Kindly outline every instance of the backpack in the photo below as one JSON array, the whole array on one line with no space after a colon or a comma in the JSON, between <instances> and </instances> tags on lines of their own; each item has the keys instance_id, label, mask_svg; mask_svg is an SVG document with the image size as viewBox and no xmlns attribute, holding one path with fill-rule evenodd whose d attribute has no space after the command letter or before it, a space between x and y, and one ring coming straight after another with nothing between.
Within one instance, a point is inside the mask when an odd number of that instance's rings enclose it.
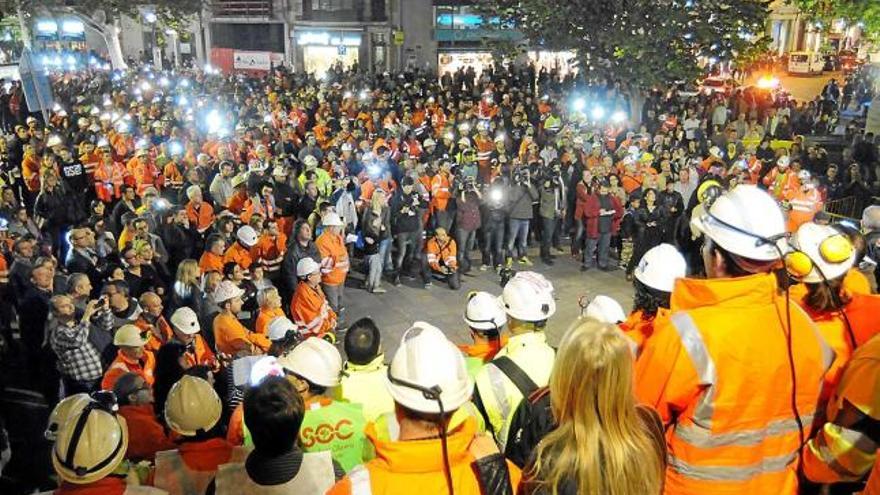
<instances>
[{"instance_id":1,"label":"backpack","mask_svg":"<svg viewBox=\"0 0 880 495\"><path fill-rule=\"evenodd\" d=\"M490 364L496 366L506 377L510 379L524 397L515 410L509 425L507 439L504 450L504 456L521 468L525 465L538 442L549 432L555 428L555 423L550 408L549 391L547 387L538 387L528 375L512 360L505 355L494 359ZM473 403L483 417L488 430L495 436L497 432L493 430L478 390L475 391Z\"/></svg>"},{"instance_id":2,"label":"backpack","mask_svg":"<svg viewBox=\"0 0 880 495\"><path fill-rule=\"evenodd\" d=\"M521 402L515 411L510 423L504 456L519 467L524 469L541 439L556 427L555 420L552 416L549 388L543 386L533 391L527 398Z\"/></svg>"}]
</instances>

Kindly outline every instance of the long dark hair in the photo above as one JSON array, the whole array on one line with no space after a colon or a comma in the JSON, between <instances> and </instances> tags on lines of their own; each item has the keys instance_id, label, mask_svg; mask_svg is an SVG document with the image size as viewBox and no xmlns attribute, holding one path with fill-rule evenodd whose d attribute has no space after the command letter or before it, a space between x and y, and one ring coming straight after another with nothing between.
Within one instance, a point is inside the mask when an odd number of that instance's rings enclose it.
<instances>
[{"instance_id":1,"label":"long dark hair","mask_svg":"<svg viewBox=\"0 0 880 495\"><path fill-rule=\"evenodd\" d=\"M636 279L633 280L635 291L633 309L635 311L642 311L645 317L653 318L660 308L668 309L670 306L671 293L657 290L648 286Z\"/></svg>"}]
</instances>

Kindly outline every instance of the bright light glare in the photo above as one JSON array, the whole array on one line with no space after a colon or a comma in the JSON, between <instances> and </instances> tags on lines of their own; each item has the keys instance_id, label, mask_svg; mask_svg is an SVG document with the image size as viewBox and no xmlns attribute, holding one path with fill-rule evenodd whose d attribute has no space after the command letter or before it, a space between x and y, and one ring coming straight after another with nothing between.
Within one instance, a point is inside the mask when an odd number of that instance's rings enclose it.
<instances>
[{"instance_id":1,"label":"bright light glare","mask_svg":"<svg viewBox=\"0 0 880 495\"><path fill-rule=\"evenodd\" d=\"M265 115L263 119L264 123L265 123L269 124L273 122L273 118L272 115L268 114L266 115Z\"/></svg>"},{"instance_id":2,"label":"bright light glare","mask_svg":"<svg viewBox=\"0 0 880 495\"><path fill-rule=\"evenodd\" d=\"M359 98L362 100L366 100L368 97L368 91L366 90L362 90L359 95Z\"/></svg>"},{"instance_id":3,"label":"bright light glare","mask_svg":"<svg viewBox=\"0 0 880 495\"><path fill-rule=\"evenodd\" d=\"M574 100L573 105L573 109L578 112L583 112L583 111L586 107L586 100L583 98L578 98Z\"/></svg>"},{"instance_id":4,"label":"bright light glare","mask_svg":"<svg viewBox=\"0 0 880 495\"><path fill-rule=\"evenodd\" d=\"M346 100L347 99L352 97L352 92L350 91L346 91L343 96Z\"/></svg>"},{"instance_id":5,"label":"bright light glare","mask_svg":"<svg viewBox=\"0 0 880 495\"><path fill-rule=\"evenodd\" d=\"M219 112L215 109L209 112L206 117L206 123L209 133L217 133L221 129L222 125L222 118Z\"/></svg>"},{"instance_id":6,"label":"bright light glare","mask_svg":"<svg viewBox=\"0 0 880 495\"><path fill-rule=\"evenodd\" d=\"M591 112L591 116L594 120L598 120L602 119L605 115L605 110L603 107L597 106L593 108Z\"/></svg>"},{"instance_id":7,"label":"bright light glare","mask_svg":"<svg viewBox=\"0 0 880 495\"><path fill-rule=\"evenodd\" d=\"M490 198L494 201L499 201L501 200L503 196L503 192L499 189L495 188L497 189L492 189L490 192Z\"/></svg>"},{"instance_id":8,"label":"bright light glare","mask_svg":"<svg viewBox=\"0 0 880 495\"><path fill-rule=\"evenodd\" d=\"M147 91L151 89L151 86L149 82L145 81L143 81L140 85L140 89L143 91Z\"/></svg>"},{"instance_id":9,"label":"bright light glare","mask_svg":"<svg viewBox=\"0 0 880 495\"><path fill-rule=\"evenodd\" d=\"M159 81L160 86L165 87L167 87L170 83L169 78L162 76Z\"/></svg>"},{"instance_id":10,"label":"bright light glare","mask_svg":"<svg viewBox=\"0 0 880 495\"><path fill-rule=\"evenodd\" d=\"M612 114L611 118L613 122L618 123L622 123L625 119L626 121L626 114L622 111L617 111Z\"/></svg>"},{"instance_id":11,"label":"bright light glare","mask_svg":"<svg viewBox=\"0 0 880 495\"><path fill-rule=\"evenodd\" d=\"M763 89L774 89L778 87L780 83L779 79L773 76L766 75L759 79L757 83L757 87Z\"/></svg>"},{"instance_id":12,"label":"bright light glare","mask_svg":"<svg viewBox=\"0 0 880 495\"><path fill-rule=\"evenodd\" d=\"M182 153L183 151L183 145L178 141L173 141L169 143L169 153L172 155L178 155Z\"/></svg>"}]
</instances>

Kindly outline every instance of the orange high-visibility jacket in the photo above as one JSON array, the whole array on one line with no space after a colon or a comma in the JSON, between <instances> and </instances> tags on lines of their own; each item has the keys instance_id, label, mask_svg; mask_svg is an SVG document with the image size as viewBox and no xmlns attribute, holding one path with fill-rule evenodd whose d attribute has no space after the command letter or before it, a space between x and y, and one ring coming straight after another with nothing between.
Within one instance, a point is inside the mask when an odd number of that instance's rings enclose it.
<instances>
[{"instance_id":1,"label":"orange high-visibility jacket","mask_svg":"<svg viewBox=\"0 0 880 495\"><path fill-rule=\"evenodd\" d=\"M441 245L435 236L426 242L426 254L428 263L432 270L440 272L443 265L453 271L457 270L457 248L454 240L450 237L445 244Z\"/></svg>"},{"instance_id":2,"label":"orange high-visibility jacket","mask_svg":"<svg viewBox=\"0 0 880 495\"><path fill-rule=\"evenodd\" d=\"M226 354L233 355L240 351L244 344L252 344L264 352L268 351L271 343L266 336L250 331L242 325L240 321L234 316L223 313L219 313L215 318L213 322L213 329L215 340L215 345L218 352Z\"/></svg>"},{"instance_id":3,"label":"orange high-visibility jacket","mask_svg":"<svg viewBox=\"0 0 880 495\"><path fill-rule=\"evenodd\" d=\"M200 233L204 232L211 227L214 221L214 212L213 207L208 203L203 201L198 205L196 205L190 200L185 207L187 216L191 225L195 226Z\"/></svg>"},{"instance_id":4,"label":"orange high-visibility jacket","mask_svg":"<svg viewBox=\"0 0 880 495\"><path fill-rule=\"evenodd\" d=\"M216 271L222 274L223 273L224 257L210 252L210 251L205 250L199 260L199 267L202 274L204 274L210 271Z\"/></svg>"},{"instance_id":5,"label":"orange high-visibility jacket","mask_svg":"<svg viewBox=\"0 0 880 495\"><path fill-rule=\"evenodd\" d=\"M251 253L249 249L243 246L238 242L234 242L226 251L223 258L223 263L234 262L240 266L244 270L248 270L254 261Z\"/></svg>"},{"instance_id":6,"label":"orange high-visibility jacket","mask_svg":"<svg viewBox=\"0 0 880 495\"><path fill-rule=\"evenodd\" d=\"M321 336L336 329L337 315L330 307L326 297L320 287L313 288L304 281L300 281L292 299L290 309L293 320L300 332L305 336Z\"/></svg>"},{"instance_id":7,"label":"orange high-visibility jacket","mask_svg":"<svg viewBox=\"0 0 880 495\"><path fill-rule=\"evenodd\" d=\"M105 372L101 384L102 390L112 390L117 380L123 375L130 372L139 374L148 385L152 386L154 381L155 357L152 352L144 352L143 357L139 360L133 360L123 355L121 351L117 351L117 356Z\"/></svg>"},{"instance_id":8,"label":"orange high-visibility jacket","mask_svg":"<svg viewBox=\"0 0 880 495\"><path fill-rule=\"evenodd\" d=\"M125 457L135 461L147 459L152 460L159 451L172 449L176 446L166 434L164 427L157 421L152 403L143 405L125 405L119 407L118 414L126 419L129 439Z\"/></svg>"},{"instance_id":9,"label":"orange high-visibility jacket","mask_svg":"<svg viewBox=\"0 0 880 495\"><path fill-rule=\"evenodd\" d=\"M265 335L268 335L268 326L275 317L285 316L282 308L272 308L262 307L259 311L256 321L255 320L254 332Z\"/></svg>"},{"instance_id":10,"label":"orange high-visibility jacket","mask_svg":"<svg viewBox=\"0 0 880 495\"><path fill-rule=\"evenodd\" d=\"M430 206L432 211L446 211L449 200L452 196L451 189L451 179L445 172L438 172L431 180L431 202Z\"/></svg>"},{"instance_id":11,"label":"orange high-visibility jacket","mask_svg":"<svg viewBox=\"0 0 880 495\"><path fill-rule=\"evenodd\" d=\"M817 483L832 483L858 480L871 471L866 488L861 495L880 495L880 467L876 463L878 448L876 438L869 430L871 424L880 421L880 337L875 337L856 350L843 373L839 384L828 403L826 414L827 420L818 431L815 437L808 442L803 457L803 471L807 478Z\"/></svg>"},{"instance_id":12,"label":"orange high-visibility jacket","mask_svg":"<svg viewBox=\"0 0 880 495\"><path fill-rule=\"evenodd\" d=\"M636 364L636 394L641 401L656 408L667 425L669 457L664 494L671 495L795 494L798 482L789 468L798 461L799 430L792 404L792 386L786 334L786 299L777 292L776 278L771 274L757 274L744 277L706 280L678 279L673 290L670 316L656 321L653 335L647 340ZM796 396L797 410L803 425L808 431L816 410L824 375L832 364L833 354L808 316L793 301L790 305L792 350L797 387Z\"/></svg>"},{"instance_id":13,"label":"orange high-visibility jacket","mask_svg":"<svg viewBox=\"0 0 880 495\"><path fill-rule=\"evenodd\" d=\"M805 223L812 221L816 214L823 209L823 204L821 195L817 189L812 189L805 191L799 188L790 192L786 197L791 207L788 213L787 228L788 232L796 232L799 227Z\"/></svg>"},{"instance_id":14,"label":"orange high-visibility jacket","mask_svg":"<svg viewBox=\"0 0 880 495\"><path fill-rule=\"evenodd\" d=\"M159 335L157 335L152 331L150 323L145 320L143 316L136 320L134 324L143 331L142 333L149 333L147 337L147 342L145 346L146 351L157 352L161 346L170 341L173 336L173 330L165 318L161 316L157 319L157 323L154 326Z\"/></svg>"},{"instance_id":15,"label":"orange high-visibility jacket","mask_svg":"<svg viewBox=\"0 0 880 495\"><path fill-rule=\"evenodd\" d=\"M349 268L349 259L342 235L332 233L328 230L324 230L315 243L321 256L321 263L322 283L333 286L344 284Z\"/></svg>"},{"instance_id":16,"label":"orange high-visibility jacket","mask_svg":"<svg viewBox=\"0 0 880 495\"><path fill-rule=\"evenodd\" d=\"M286 254L287 236L283 233L279 232L277 236L273 236L267 233L260 236L257 243L252 250L254 256L265 269L268 274L279 273L285 252Z\"/></svg>"},{"instance_id":17,"label":"orange high-visibility jacket","mask_svg":"<svg viewBox=\"0 0 880 495\"><path fill-rule=\"evenodd\" d=\"M355 468L326 493L328 495L401 494L418 492L428 494L442 494L448 492L442 457L440 439L432 439L405 441L381 438L374 423L369 423L364 432L375 448L377 458ZM449 433L447 438L448 460L453 482L453 490L456 495L478 495L482 493L481 485L472 466L475 460L467 449L476 434L476 425L474 419L469 419ZM516 492L521 476L520 470L508 461L508 467L511 483Z\"/></svg>"},{"instance_id":18,"label":"orange high-visibility jacket","mask_svg":"<svg viewBox=\"0 0 880 495\"><path fill-rule=\"evenodd\" d=\"M618 325L625 335L631 339L635 345L636 355L640 353L646 341L654 332L655 323L658 319L667 318L670 313L668 309L664 308L658 308L657 314L652 317L648 317L640 310L632 312L625 321Z\"/></svg>"}]
</instances>

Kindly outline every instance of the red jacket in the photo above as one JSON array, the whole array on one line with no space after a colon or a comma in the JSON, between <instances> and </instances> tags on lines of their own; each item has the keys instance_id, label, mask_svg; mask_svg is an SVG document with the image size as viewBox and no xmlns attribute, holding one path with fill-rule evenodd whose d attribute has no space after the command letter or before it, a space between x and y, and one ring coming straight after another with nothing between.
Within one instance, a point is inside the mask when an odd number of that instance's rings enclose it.
<instances>
[{"instance_id":1,"label":"red jacket","mask_svg":"<svg viewBox=\"0 0 880 495\"><path fill-rule=\"evenodd\" d=\"M599 238L599 217L602 215L601 204L598 193L589 195L585 204L584 216L586 217L586 225L587 237L591 239ZM618 232L623 214L623 208L619 199L615 195L608 194L608 198L610 199L613 213L604 213L611 216L611 228L610 233L613 235Z\"/></svg>"}]
</instances>

